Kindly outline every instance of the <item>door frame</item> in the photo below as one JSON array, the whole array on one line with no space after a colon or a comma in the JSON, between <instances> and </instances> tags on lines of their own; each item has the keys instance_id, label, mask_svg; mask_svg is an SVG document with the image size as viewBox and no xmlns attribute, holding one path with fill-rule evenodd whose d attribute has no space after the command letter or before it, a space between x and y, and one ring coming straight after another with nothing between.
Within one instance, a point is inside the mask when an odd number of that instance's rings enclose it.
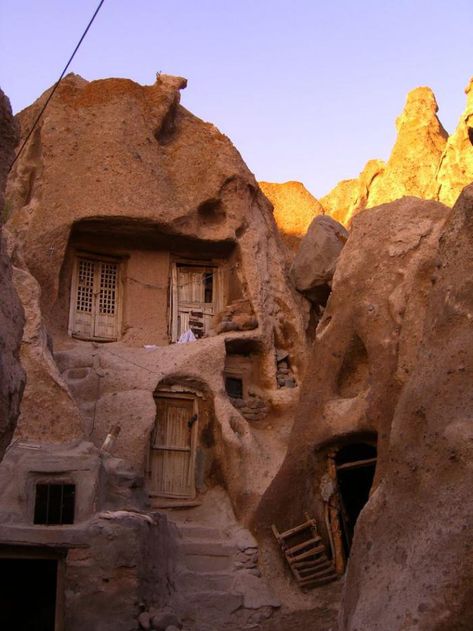
<instances>
[{"instance_id":1,"label":"door frame","mask_svg":"<svg viewBox=\"0 0 473 631\"><path fill-rule=\"evenodd\" d=\"M76 250L73 254L72 279L71 277L69 308L68 329L68 335L76 339L109 342L116 341L121 338L124 304L124 291L123 287L124 277L124 257L98 254L82 250ZM74 334L75 310L78 286L79 260L80 258L101 262L111 262L117 264L116 305L116 336L114 339L108 338L103 338L94 336L88 337L76 334ZM96 296L94 293L94 309L96 304Z\"/></svg>"},{"instance_id":2,"label":"door frame","mask_svg":"<svg viewBox=\"0 0 473 631\"><path fill-rule=\"evenodd\" d=\"M151 490L152 454L153 449L152 442L154 433L156 430L158 421L157 410L154 424L149 437L146 462L146 474L148 485L148 495L152 497L187 500L191 500L196 497L195 470L196 457L198 437L199 413L198 398L202 398L201 394L179 386L172 386L167 389L161 389L154 394L155 400L160 399L181 399L193 401L193 414L197 415L197 419L193 424L191 429L190 446L190 453L188 479L193 492L188 496L164 493Z\"/></svg>"}]
</instances>

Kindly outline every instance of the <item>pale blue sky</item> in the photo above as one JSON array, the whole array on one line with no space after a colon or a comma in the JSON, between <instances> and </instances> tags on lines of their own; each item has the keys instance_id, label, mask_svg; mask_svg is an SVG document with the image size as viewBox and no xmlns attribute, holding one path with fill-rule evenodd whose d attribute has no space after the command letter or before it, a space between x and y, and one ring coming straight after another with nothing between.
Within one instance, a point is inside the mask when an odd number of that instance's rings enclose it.
<instances>
[{"instance_id":1,"label":"pale blue sky","mask_svg":"<svg viewBox=\"0 0 473 631\"><path fill-rule=\"evenodd\" d=\"M395 137L394 119L401 112L408 90L420 85L430 85L436 94L443 124L452 133L465 104L464 88L473 72L473 0L369 0L332 2L315 0L107 0L70 68L88 80L113 76L129 77L141 83L152 83L158 70L187 77L190 85L182 94L182 104L204 120L211 121L230 137L257 178L272 181L300 180L317 196L322 196L340 179L356 176L368 158L387 158ZM57 79L99 0L0 0L0 85L9 96L16 112L32 102Z\"/></svg>"}]
</instances>

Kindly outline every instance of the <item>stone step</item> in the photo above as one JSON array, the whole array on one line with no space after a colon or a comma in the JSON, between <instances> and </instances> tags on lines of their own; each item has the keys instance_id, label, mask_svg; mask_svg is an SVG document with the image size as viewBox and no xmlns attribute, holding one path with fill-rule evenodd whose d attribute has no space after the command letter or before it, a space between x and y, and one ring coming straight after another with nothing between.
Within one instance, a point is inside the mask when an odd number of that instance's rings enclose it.
<instances>
[{"instance_id":1,"label":"stone step","mask_svg":"<svg viewBox=\"0 0 473 631\"><path fill-rule=\"evenodd\" d=\"M184 571L177 576L177 581L180 589L189 592L212 591L219 591L223 592L231 589L234 579L234 575L226 572L206 572Z\"/></svg>"},{"instance_id":2,"label":"stone step","mask_svg":"<svg viewBox=\"0 0 473 631\"><path fill-rule=\"evenodd\" d=\"M193 618L197 616L204 611L206 619L211 619L214 617L221 622L227 616L231 614L241 607L243 603L243 595L224 591L200 591L186 594L185 600L181 604L181 611L183 615Z\"/></svg>"},{"instance_id":3,"label":"stone step","mask_svg":"<svg viewBox=\"0 0 473 631\"><path fill-rule=\"evenodd\" d=\"M234 545L221 541L215 541L203 539L190 540L186 538L181 544L181 548L186 556L193 555L205 556L228 557L232 556L238 551Z\"/></svg>"},{"instance_id":4,"label":"stone step","mask_svg":"<svg viewBox=\"0 0 473 631\"><path fill-rule=\"evenodd\" d=\"M183 539L195 539L202 540L206 539L216 541L223 539L222 532L218 529L198 524L184 523L174 522L179 532Z\"/></svg>"},{"instance_id":5,"label":"stone step","mask_svg":"<svg viewBox=\"0 0 473 631\"><path fill-rule=\"evenodd\" d=\"M187 554L185 557L185 564L188 570L201 573L206 573L223 572L232 568L232 560L231 556L225 555L217 556L219 555L191 554Z\"/></svg>"}]
</instances>

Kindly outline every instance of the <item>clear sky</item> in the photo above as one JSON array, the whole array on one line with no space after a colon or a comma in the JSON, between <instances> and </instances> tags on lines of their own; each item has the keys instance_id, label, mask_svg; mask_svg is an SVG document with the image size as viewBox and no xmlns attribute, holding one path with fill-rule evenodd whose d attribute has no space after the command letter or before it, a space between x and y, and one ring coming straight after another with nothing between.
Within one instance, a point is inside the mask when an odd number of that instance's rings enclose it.
<instances>
[{"instance_id":1,"label":"clear sky","mask_svg":"<svg viewBox=\"0 0 473 631\"><path fill-rule=\"evenodd\" d=\"M464 88L473 72L473 0L192 0L106 0L70 69L89 80L111 76L131 78L143 84L154 82L156 71L186 76L190 83L182 95L182 104L203 119L213 122L233 141L258 179L272 181L301 180L315 195L320 197L341 179L357 176L368 158L387 158L395 138L394 119L401 112L408 90L420 85L429 85L435 92L440 108L439 115L448 132L452 132L465 105ZM0 0L0 85L9 96L15 112L28 105L55 82L96 7L99 0Z\"/></svg>"}]
</instances>

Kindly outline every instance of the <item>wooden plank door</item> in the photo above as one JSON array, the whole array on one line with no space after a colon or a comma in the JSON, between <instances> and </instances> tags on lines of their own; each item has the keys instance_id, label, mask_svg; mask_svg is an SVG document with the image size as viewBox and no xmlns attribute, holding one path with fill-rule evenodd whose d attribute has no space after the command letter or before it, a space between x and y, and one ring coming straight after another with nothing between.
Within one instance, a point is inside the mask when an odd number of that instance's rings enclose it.
<instances>
[{"instance_id":1,"label":"wooden plank door","mask_svg":"<svg viewBox=\"0 0 473 631\"><path fill-rule=\"evenodd\" d=\"M195 455L197 432L197 422L196 418L197 406L195 398L167 397L158 397L157 402L157 414L155 428L151 438L149 473L151 494L164 497L187 498L191 499L195 497Z\"/></svg>"},{"instance_id":2,"label":"wooden plank door","mask_svg":"<svg viewBox=\"0 0 473 631\"><path fill-rule=\"evenodd\" d=\"M172 324L171 329L173 333L173 341L177 341L186 330L191 329L196 337L202 337L210 329L215 309L215 300L217 293L217 268L210 266L191 266L178 264L173 275L173 282L177 284L171 293L176 304L173 307L172 313L175 320Z\"/></svg>"},{"instance_id":3,"label":"wooden plank door","mask_svg":"<svg viewBox=\"0 0 473 631\"><path fill-rule=\"evenodd\" d=\"M72 336L84 339L95 339L107 341L117 340L118 334L119 312L119 262L82 257L78 257L75 264L71 294L69 332Z\"/></svg>"}]
</instances>

